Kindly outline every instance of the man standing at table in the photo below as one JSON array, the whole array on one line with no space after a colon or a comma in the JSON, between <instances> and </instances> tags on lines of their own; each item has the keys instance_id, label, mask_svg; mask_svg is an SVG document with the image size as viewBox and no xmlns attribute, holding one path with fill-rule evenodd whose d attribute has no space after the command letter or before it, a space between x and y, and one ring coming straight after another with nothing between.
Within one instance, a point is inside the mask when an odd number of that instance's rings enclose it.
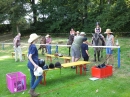
<instances>
[{"instance_id":1,"label":"man standing at table","mask_svg":"<svg viewBox=\"0 0 130 97\"><path fill-rule=\"evenodd\" d=\"M86 34L84 33L86 32L81 32L80 35L75 37L71 47L71 52L72 62L74 62L78 61L81 57L81 44L83 43L83 39ZM72 67L70 68L74 68L76 67Z\"/></svg>"}]
</instances>

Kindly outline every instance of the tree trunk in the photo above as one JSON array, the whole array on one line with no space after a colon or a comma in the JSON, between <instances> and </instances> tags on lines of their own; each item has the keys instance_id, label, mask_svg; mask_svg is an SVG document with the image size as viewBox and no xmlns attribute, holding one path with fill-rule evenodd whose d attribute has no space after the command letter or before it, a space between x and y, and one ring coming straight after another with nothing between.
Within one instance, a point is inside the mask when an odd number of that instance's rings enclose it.
<instances>
[{"instance_id":1,"label":"tree trunk","mask_svg":"<svg viewBox=\"0 0 130 97\"><path fill-rule=\"evenodd\" d=\"M112 0L108 0L108 4L110 4L110 1Z\"/></svg>"},{"instance_id":2,"label":"tree trunk","mask_svg":"<svg viewBox=\"0 0 130 97\"><path fill-rule=\"evenodd\" d=\"M37 21L37 16L36 15L37 11L35 7L35 0L30 0L30 1L32 5L33 17L33 22L34 20L33 25L35 25Z\"/></svg>"},{"instance_id":3,"label":"tree trunk","mask_svg":"<svg viewBox=\"0 0 130 97\"><path fill-rule=\"evenodd\" d=\"M17 33L20 33L19 27L20 26L16 25Z\"/></svg>"}]
</instances>

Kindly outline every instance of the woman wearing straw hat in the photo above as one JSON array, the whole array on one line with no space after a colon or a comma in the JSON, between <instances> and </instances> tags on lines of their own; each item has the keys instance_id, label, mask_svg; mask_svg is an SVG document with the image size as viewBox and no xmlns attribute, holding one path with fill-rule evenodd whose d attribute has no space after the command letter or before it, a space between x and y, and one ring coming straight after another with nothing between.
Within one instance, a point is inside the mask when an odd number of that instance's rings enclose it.
<instances>
[{"instance_id":1,"label":"woman wearing straw hat","mask_svg":"<svg viewBox=\"0 0 130 97\"><path fill-rule=\"evenodd\" d=\"M41 76L38 76L37 80L34 74L34 69L37 69L39 67L38 64L39 60L38 59L38 51L35 44L37 41L37 39L41 36L36 35L38 34L32 33L34 34L31 34L29 39L28 40L29 45L30 43L28 51L28 64L27 65L30 70L31 80L31 84L30 82L31 87L29 91L29 92L31 96L32 97L36 97L40 94L38 93L36 93L34 92L36 87L37 87L39 83L42 79L43 78L41 74Z\"/></svg>"},{"instance_id":2,"label":"woman wearing straw hat","mask_svg":"<svg viewBox=\"0 0 130 97\"><path fill-rule=\"evenodd\" d=\"M114 32L111 32L111 29L106 29L105 35L106 34L107 34L106 39L106 46L114 46L114 36L111 34ZM114 61L114 58L112 54L113 54L112 50L113 52L113 49L109 47L106 48L107 60L107 65L111 57L111 59L110 63L111 61L113 65Z\"/></svg>"}]
</instances>

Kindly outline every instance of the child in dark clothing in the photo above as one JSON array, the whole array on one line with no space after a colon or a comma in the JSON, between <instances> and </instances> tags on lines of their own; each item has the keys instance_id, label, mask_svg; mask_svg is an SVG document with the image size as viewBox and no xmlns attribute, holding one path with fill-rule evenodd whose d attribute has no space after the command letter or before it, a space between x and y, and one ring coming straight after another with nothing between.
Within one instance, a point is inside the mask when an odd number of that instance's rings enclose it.
<instances>
[{"instance_id":1,"label":"child in dark clothing","mask_svg":"<svg viewBox=\"0 0 130 97\"><path fill-rule=\"evenodd\" d=\"M87 38L85 36L83 39L83 42L81 46L82 58L83 56L84 61L88 61L89 59L88 47L87 42ZM86 65L84 65L84 70L87 70Z\"/></svg>"}]
</instances>

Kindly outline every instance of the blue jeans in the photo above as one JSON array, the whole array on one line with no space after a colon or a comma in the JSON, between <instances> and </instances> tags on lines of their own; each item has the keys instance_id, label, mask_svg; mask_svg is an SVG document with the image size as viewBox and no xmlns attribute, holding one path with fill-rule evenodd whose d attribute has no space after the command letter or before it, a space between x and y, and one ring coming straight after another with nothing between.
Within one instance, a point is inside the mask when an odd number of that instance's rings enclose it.
<instances>
[{"instance_id":1,"label":"blue jeans","mask_svg":"<svg viewBox=\"0 0 130 97\"><path fill-rule=\"evenodd\" d=\"M113 54L112 49L110 48L106 48L106 54L111 55L109 54Z\"/></svg>"},{"instance_id":2,"label":"blue jeans","mask_svg":"<svg viewBox=\"0 0 130 97\"><path fill-rule=\"evenodd\" d=\"M41 76L38 76L37 80L34 74L34 72L31 68L30 70L31 78L31 89L35 89L38 85L42 79L43 78L42 74Z\"/></svg>"},{"instance_id":3,"label":"blue jeans","mask_svg":"<svg viewBox=\"0 0 130 97\"><path fill-rule=\"evenodd\" d=\"M51 54L51 45L47 45L46 47L47 49L47 53L50 54Z\"/></svg>"}]
</instances>

